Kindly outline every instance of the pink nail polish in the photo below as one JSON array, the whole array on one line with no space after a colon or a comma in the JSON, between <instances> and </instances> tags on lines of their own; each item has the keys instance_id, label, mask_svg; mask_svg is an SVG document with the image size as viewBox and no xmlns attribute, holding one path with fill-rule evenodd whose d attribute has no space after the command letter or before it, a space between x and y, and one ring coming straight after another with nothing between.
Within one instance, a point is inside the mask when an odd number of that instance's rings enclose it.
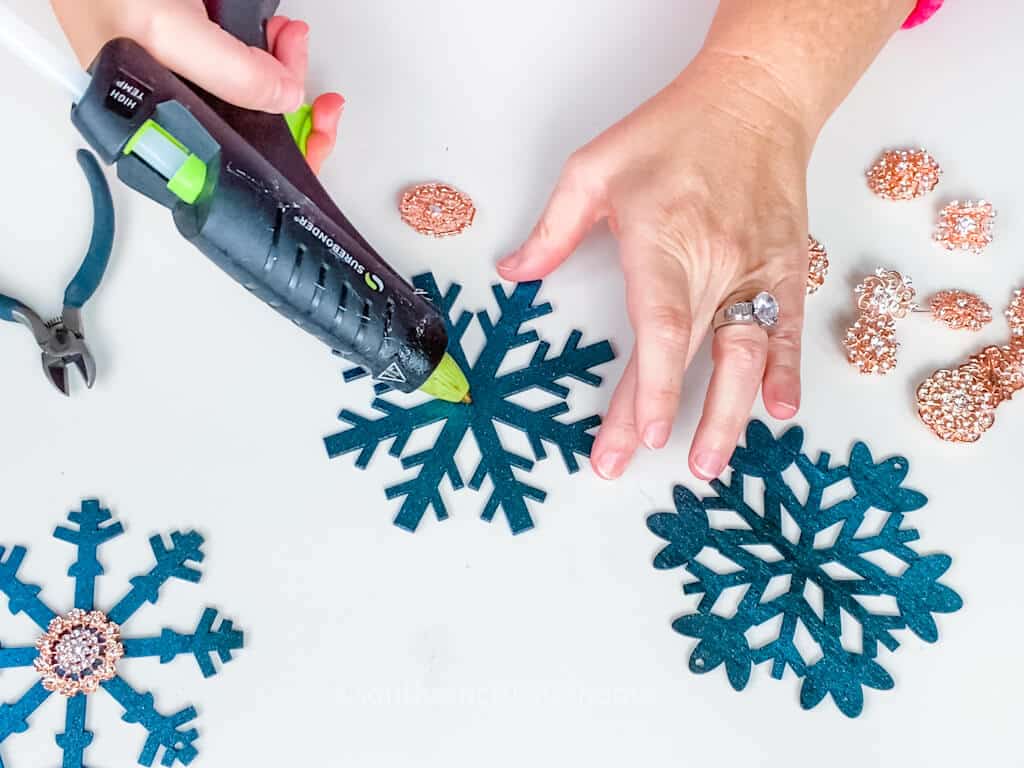
<instances>
[{"instance_id":1,"label":"pink nail polish","mask_svg":"<svg viewBox=\"0 0 1024 768\"><path fill-rule=\"evenodd\" d=\"M498 265L498 270L505 272L513 270L519 266L522 261L522 253L516 252L501 260Z\"/></svg>"},{"instance_id":2,"label":"pink nail polish","mask_svg":"<svg viewBox=\"0 0 1024 768\"><path fill-rule=\"evenodd\" d=\"M597 461L597 470L599 475L606 480L613 480L617 478L621 475L625 457L624 453L614 452L609 452L599 457Z\"/></svg>"},{"instance_id":3,"label":"pink nail polish","mask_svg":"<svg viewBox=\"0 0 1024 768\"><path fill-rule=\"evenodd\" d=\"M643 440L645 445L652 450L659 450L665 447L671 434L671 424L667 422L657 422L648 426L644 433Z\"/></svg>"},{"instance_id":4,"label":"pink nail polish","mask_svg":"<svg viewBox=\"0 0 1024 768\"><path fill-rule=\"evenodd\" d=\"M721 454L712 451L698 453L693 459L693 466L697 473L702 479L711 480L719 477L724 470L726 463Z\"/></svg>"}]
</instances>

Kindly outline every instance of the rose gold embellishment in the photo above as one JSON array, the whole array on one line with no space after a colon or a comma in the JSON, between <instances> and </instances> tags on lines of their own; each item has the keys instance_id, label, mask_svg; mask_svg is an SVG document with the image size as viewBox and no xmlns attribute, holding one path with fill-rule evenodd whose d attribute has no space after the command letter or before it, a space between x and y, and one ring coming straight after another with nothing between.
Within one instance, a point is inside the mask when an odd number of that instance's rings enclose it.
<instances>
[{"instance_id":1,"label":"rose gold embellishment","mask_svg":"<svg viewBox=\"0 0 1024 768\"><path fill-rule=\"evenodd\" d=\"M878 268L874 275L866 277L855 290L858 308L863 312L880 315L887 315L895 319L903 319L915 307L916 291L913 287L913 282L910 276L906 277L895 271Z\"/></svg>"},{"instance_id":2,"label":"rose gold embellishment","mask_svg":"<svg viewBox=\"0 0 1024 768\"><path fill-rule=\"evenodd\" d=\"M937 436L946 441L968 443L975 442L994 425L996 403L977 367L967 364L955 370L940 370L922 384L917 393L919 414L922 420Z\"/></svg>"},{"instance_id":3,"label":"rose gold embellishment","mask_svg":"<svg viewBox=\"0 0 1024 768\"><path fill-rule=\"evenodd\" d=\"M910 200L922 197L935 189L943 172L935 160L925 149L917 150L899 150L885 151L867 175L869 187L879 197L889 200Z\"/></svg>"},{"instance_id":4,"label":"rose gold embellishment","mask_svg":"<svg viewBox=\"0 0 1024 768\"><path fill-rule=\"evenodd\" d=\"M827 277L830 265L826 250L822 244L812 236L808 236L809 268L807 282L807 295L811 295L817 292L823 285Z\"/></svg>"},{"instance_id":5,"label":"rose gold embellishment","mask_svg":"<svg viewBox=\"0 0 1024 768\"><path fill-rule=\"evenodd\" d=\"M965 329L971 331L979 331L992 321L992 307L978 296L959 290L945 290L936 294L931 298L930 307L933 317L946 325L953 330Z\"/></svg>"},{"instance_id":6,"label":"rose gold embellishment","mask_svg":"<svg viewBox=\"0 0 1024 768\"><path fill-rule=\"evenodd\" d=\"M848 331L844 339L844 345L847 351L849 361L864 374L886 374L896 366L899 344L896 340L895 322L888 315L875 315L863 314Z\"/></svg>"},{"instance_id":7,"label":"rose gold embellishment","mask_svg":"<svg viewBox=\"0 0 1024 768\"><path fill-rule=\"evenodd\" d=\"M401 219L420 234L440 238L461 234L472 225L476 214L476 209L471 197L448 185L436 183L430 183L412 187L403 194L400 205Z\"/></svg>"},{"instance_id":8,"label":"rose gold embellishment","mask_svg":"<svg viewBox=\"0 0 1024 768\"><path fill-rule=\"evenodd\" d=\"M980 255L993 241L992 227L996 212L992 204L985 201L968 201L964 202L954 201L942 209L934 236L934 240L950 251L961 250Z\"/></svg>"},{"instance_id":9,"label":"rose gold embellishment","mask_svg":"<svg viewBox=\"0 0 1024 768\"><path fill-rule=\"evenodd\" d=\"M1024 291L1017 290L1011 303L1006 311L1006 316L1011 329L1012 343L1016 345L1024 343Z\"/></svg>"},{"instance_id":10,"label":"rose gold embellishment","mask_svg":"<svg viewBox=\"0 0 1024 768\"><path fill-rule=\"evenodd\" d=\"M124 655L119 626L111 621L100 611L87 612L77 609L62 617L56 617L49 623L47 632L36 643L39 654L34 663L35 670L42 676L43 687L47 690L71 698L80 693L91 694L103 683L116 677L116 664Z\"/></svg>"}]
</instances>

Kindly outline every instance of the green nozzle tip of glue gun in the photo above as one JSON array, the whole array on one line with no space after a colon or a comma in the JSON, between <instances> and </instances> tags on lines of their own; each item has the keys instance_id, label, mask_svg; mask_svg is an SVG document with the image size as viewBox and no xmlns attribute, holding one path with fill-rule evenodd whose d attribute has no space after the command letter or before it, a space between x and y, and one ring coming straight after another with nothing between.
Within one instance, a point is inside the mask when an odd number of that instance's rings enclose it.
<instances>
[{"instance_id":1,"label":"green nozzle tip of glue gun","mask_svg":"<svg viewBox=\"0 0 1024 768\"><path fill-rule=\"evenodd\" d=\"M421 387L421 391L435 398L454 403L472 403L469 393L469 384L463 372L451 356L446 353L440 364L430 377Z\"/></svg>"},{"instance_id":2,"label":"green nozzle tip of glue gun","mask_svg":"<svg viewBox=\"0 0 1024 768\"><path fill-rule=\"evenodd\" d=\"M312 105L304 104L297 110L284 116L294 140L296 144L304 156L307 156L308 140L312 132Z\"/></svg>"}]
</instances>

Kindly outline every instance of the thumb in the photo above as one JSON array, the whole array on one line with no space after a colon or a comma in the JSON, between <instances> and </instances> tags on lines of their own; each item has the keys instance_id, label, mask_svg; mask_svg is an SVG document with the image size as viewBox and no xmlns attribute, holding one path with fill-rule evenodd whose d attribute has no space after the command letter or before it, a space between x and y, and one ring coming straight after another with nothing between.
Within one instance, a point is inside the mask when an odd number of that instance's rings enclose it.
<instances>
[{"instance_id":1,"label":"thumb","mask_svg":"<svg viewBox=\"0 0 1024 768\"><path fill-rule=\"evenodd\" d=\"M519 282L544 278L564 262L576 249L600 216L601 198L583 161L574 156L566 166L544 213L528 239L519 250L499 262L497 271L506 279Z\"/></svg>"},{"instance_id":2,"label":"thumb","mask_svg":"<svg viewBox=\"0 0 1024 768\"><path fill-rule=\"evenodd\" d=\"M161 63L219 98L244 108L280 113L294 111L304 101L304 84L284 65L267 52L244 44L212 22L201 12L196 12L183 5L173 4L165 10L154 11L139 42Z\"/></svg>"}]
</instances>

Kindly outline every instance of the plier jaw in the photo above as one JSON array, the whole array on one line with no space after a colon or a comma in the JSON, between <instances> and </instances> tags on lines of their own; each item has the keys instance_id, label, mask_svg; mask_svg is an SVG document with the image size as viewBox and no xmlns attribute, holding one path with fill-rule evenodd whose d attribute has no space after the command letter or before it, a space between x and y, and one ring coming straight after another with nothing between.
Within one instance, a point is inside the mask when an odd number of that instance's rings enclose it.
<instances>
[{"instance_id":1,"label":"plier jaw","mask_svg":"<svg viewBox=\"0 0 1024 768\"><path fill-rule=\"evenodd\" d=\"M85 342L81 310L99 286L109 261L114 238L114 211L110 192L101 168L93 155L83 150L78 153L78 160L88 181L92 195L94 212L93 233L88 251L78 271L65 291L62 317L49 323L44 322L36 312L24 304L10 297L0 294L0 319L21 323L31 331L40 349L44 374L57 390L66 396L70 394L68 368L77 368L88 388L92 388L96 378L95 361Z\"/></svg>"},{"instance_id":2,"label":"plier jaw","mask_svg":"<svg viewBox=\"0 0 1024 768\"><path fill-rule=\"evenodd\" d=\"M50 336L46 344L42 346L42 363L45 374L52 384L65 396L69 396L70 392L67 370L72 367L77 368L81 375L87 388L92 389L96 378L96 368L94 359L83 338L77 335L61 320L49 326Z\"/></svg>"}]
</instances>

